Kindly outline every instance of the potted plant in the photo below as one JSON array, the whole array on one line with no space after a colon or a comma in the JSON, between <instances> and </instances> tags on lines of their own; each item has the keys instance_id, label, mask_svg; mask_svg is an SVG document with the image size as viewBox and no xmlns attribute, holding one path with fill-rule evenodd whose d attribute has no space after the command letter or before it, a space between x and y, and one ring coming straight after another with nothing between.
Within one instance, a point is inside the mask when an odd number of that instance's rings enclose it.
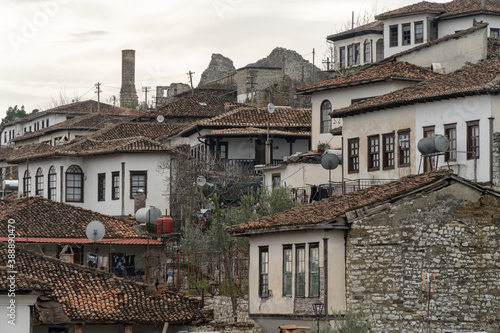
<instances>
[{"instance_id":1,"label":"potted plant","mask_svg":"<svg viewBox=\"0 0 500 333\"><path fill-rule=\"evenodd\" d=\"M319 142L317 146L317 150L319 153L323 153L326 150L330 148L328 143L324 142Z\"/></svg>"}]
</instances>

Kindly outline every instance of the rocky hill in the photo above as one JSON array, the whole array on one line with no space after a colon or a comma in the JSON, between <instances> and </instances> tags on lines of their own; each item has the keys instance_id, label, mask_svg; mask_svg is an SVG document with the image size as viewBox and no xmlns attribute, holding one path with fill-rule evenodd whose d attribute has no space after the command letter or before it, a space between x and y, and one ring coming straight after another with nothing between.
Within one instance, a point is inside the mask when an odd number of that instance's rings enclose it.
<instances>
[{"instance_id":1,"label":"rocky hill","mask_svg":"<svg viewBox=\"0 0 500 333\"><path fill-rule=\"evenodd\" d=\"M203 86L210 82L223 78L235 73L236 71L232 60L220 54L212 54L211 60L208 66L202 74L200 79L199 86Z\"/></svg>"}]
</instances>

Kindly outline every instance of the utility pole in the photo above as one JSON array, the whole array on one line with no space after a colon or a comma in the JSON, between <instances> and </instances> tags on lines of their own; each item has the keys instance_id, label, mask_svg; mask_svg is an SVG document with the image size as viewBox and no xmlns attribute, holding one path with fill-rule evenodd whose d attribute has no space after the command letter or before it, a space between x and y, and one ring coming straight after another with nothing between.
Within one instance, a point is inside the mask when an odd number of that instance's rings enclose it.
<instances>
[{"instance_id":1,"label":"utility pole","mask_svg":"<svg viewBox=\"0 0 500 333\"><path fill-rule=\"evenodd\" d=\"M97 90L94 92L98 94L98 111L96 112L100 113L100 94L102 91L100 90L100 86L101 84L99 82L95 84L95 85L97 89Z\"/></svg>"},{"instance_id":2,"label":"utility pole","mask_svg":"<svg viewBox=\"0 0 500 333\"><path fill-rule=\"evenodd\" d=\"M313 53L312 51L313 56L312 71L312 77L313 85L315 82L315 50L313 47Z\"/></svg>"},{"instance_id":3,"label":"utility pole","mask_svg":"<svg viewBox=\"0 0 500 333\"><path fill-rule=\"evenodd\" d=\"M192 75L196 73L194 72L189 71L188 76L189 74L190 83L192 94L193 96L194 94L194 90L192 80Z\"/></svg>"},{"instance_id":4,"label":"utility pole","mask_svg":"<svg viewBox=\"0 0 500 333\"><path fill-rule=\"evenodd\" d=\"M142 86L142 91L145 92L145 103L144 101L145 106L145 110L146 112L148 108L147 99L147 95L148 91L152 88L149 86L144 86L143 88Z\"/></svg>"}]
</instances>

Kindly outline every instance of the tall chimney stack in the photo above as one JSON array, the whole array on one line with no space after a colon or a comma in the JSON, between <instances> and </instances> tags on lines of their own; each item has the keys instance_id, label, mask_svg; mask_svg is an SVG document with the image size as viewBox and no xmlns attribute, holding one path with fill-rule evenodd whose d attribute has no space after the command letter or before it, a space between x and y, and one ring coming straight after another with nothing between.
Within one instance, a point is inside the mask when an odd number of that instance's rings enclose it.
<instances>
[{"instance_id":1,"label":"tall chimney stack","mask_svg":"<svg viewBox=\"0 0 500 333\"><path fill-rule=\"evenodd\" d=\"M138 104L138 97L136 92L135 83L135 50L122 50L122 84L120 92L120 106L122 107L135 108Z\"/></svg>"}]
</instances>

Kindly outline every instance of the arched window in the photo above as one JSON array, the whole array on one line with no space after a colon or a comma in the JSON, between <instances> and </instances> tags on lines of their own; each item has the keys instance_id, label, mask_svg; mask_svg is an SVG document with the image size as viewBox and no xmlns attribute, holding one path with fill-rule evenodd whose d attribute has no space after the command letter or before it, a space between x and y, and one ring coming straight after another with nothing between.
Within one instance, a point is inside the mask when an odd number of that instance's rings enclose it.
<instances>
[{"instance_id":1,"label":"arched window","mask_svg":"<svg viewBox=\"0 0 500 333\"><path fill-rule=\"evenodd\" d=\"M55 201L56 200L57 190L57 175L56 170L54 166L51 166L49 170L48 179L48 198Z\"/></svg>"},{"instance_id":2,"label":"arched window","mask_svg":"<svg viewBox=\"0 0 500 333\"><path fill-rule=\"evenodd\" d=\"M23 181L23 195L26 196L26 197L31 195L31 178L30 174L29 169L27 169L24 174Z\"/></svg>"},{"instance_id":3,"label":"arched window","mask_svg":"<svg viewBox=\"0 0 500 333\"><path fill-rule=\"evenodd\" d=\"M42 168L39 167L37 170L36 177L36 195L41 196L43 196L43 173Z\"/></svg>"},{"instance_id":4,"label":"arched window","mask_svg":"<svg viewBox=\"0 0 500 333\"><path fill-rule=\"evenodd\" d=\"M71 165L66 172L66 202L83 202L83 171L79 166L75 165Z\"/></svg>"},{"instance_id":5,"label":"arched window","mask_svg":"<svg viewBox=\"0 0 500 333\"><path fill-rule=\"evenodd\" d=\"M326 100L322 102L321 107L321 122L320 133L328 133L331 129L331 117L329 114L332 110L332 108L331 103L327 100Z\"/></svg>"}]
</instances>

